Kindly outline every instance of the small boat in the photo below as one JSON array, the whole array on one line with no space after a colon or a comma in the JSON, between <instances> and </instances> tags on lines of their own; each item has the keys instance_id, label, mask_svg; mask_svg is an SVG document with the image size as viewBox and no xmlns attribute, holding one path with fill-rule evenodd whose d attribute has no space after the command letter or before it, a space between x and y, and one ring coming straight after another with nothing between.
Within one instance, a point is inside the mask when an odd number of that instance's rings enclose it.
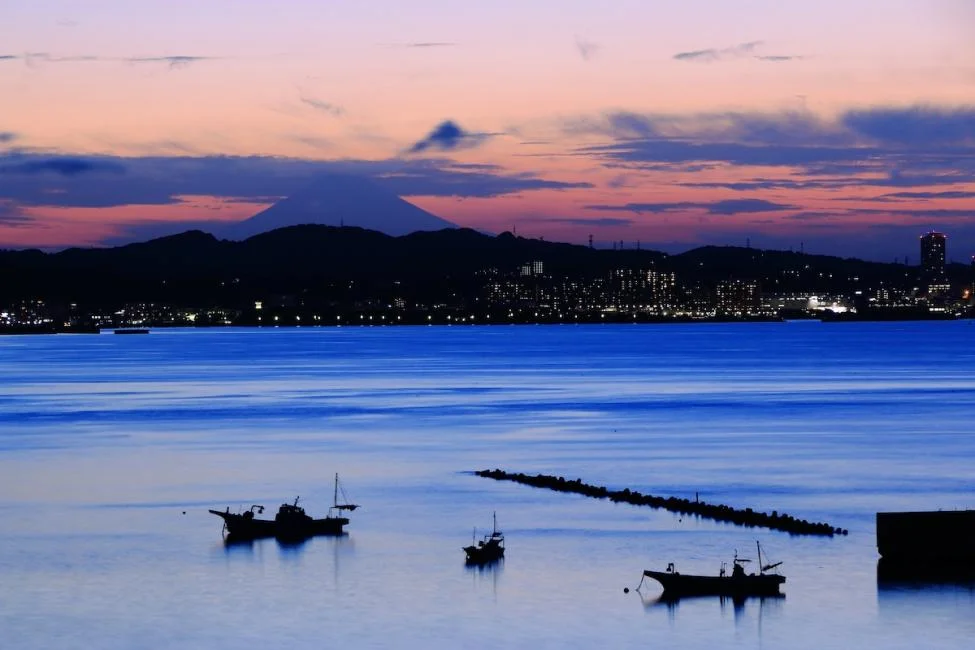
<instances>
[{"instance_id":1,"label":"small boat","mask_svg":"<svg viewBox=\"0 0 975 650\"><path fill-rule=\"evenodd\" d=\"M466 555L466 563L470 565L483 565L498 561L503 558L505 549L504 544L504 536L502 532L497 529L496 518L496 513L493 514L493 531L475 544L476 534L476 528L472 541L472 545L463 548Z\"/></svg>"},{"instance_id":2,"label":"small boat","mask_svg":"<svg viewBox=\"0 0 975 650\"><path fill-rule=\"evenodd\" d=\"M224 512L211 509L208 512L223 518L227 541L239 541L273 537L284 540L300 540L319 535L343 535L343 527L349 523L349 519L340 515L344 511L354 511L359 505L345 503L339 504L337 499L339 490L338 474L336 474L333 502L325 518L315 519L308 515L302 507L298 505L299 497L292 503L285 503L281 505L274 519L260 519L256 516L264 513L264 505L253 505L242 513L231 513L229 507Z\"/></svg>"},{"instance_id":3,"label":"small boat","mask_svg":"<svg viewBox=\"0 0 975 650\"><path fill-rule=\"evenodd\" d=\"M676 570L674 563L669 563L665 571L644 570L640 583L641 587L645 578L651 578L657 581L663 586L664 596L672 597L714 595L738 597L753 596L773 596L779 594L780 586L786 581L785 577L775 573L767 573L775 570L782 562L763 564L761 546L757 543L759 573L746 573L743 565L751 560L738 557L736 552L730 576L726 570L726 564L722 563L718 576L709 576L682 574Z\"/></svg>"}]
</instances>

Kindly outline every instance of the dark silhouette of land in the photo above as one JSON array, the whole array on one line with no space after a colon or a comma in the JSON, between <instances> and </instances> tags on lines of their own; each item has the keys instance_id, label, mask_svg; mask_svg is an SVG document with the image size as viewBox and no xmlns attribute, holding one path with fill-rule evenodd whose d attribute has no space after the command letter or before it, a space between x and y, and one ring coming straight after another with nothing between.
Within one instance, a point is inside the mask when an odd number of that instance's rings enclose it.
<instances>
[{"instance_id":1,"label":"dark silhouette of land","mask_svg":"<svg viewBox=\"0 0 975 650\"><path fill-rule=\"evenodd\" d=\"M633 248L610 250L517 237L507 232L494 237L468 229L443 229L395 237L356 227L304 225L278 229L237 242L194 231L114 248L92 249L73 248L50 254L38 250L0 251L0 309L26 301L44 301L48 307L94 314L136 303L177 306L187 310L223 309L225 313L209 322L203 313L195 324L268 324L272 314L280 316L280 324L311 324L312 317L327 325L355 314L367 321L369 315L405 322L441 321L447 316L496 314L542 322L561 322L565 319L638 322L684 318L678 308L646 307L651 299L637 292L622 295L625 274L670 273L676 278L677 294L668 298L674 303L715 300L715 285L730 279L745 279L761 292L829 293L862 301L857 318L911 318L944 317L949 313L932 314L923 306L886 310L873 307L866 299L881 289L910 294L918 284L918 267L781 251L768 251L739 247L704 247L676 255ZM970 267L951 263L945 268L952 285L969 286ZM189 324L149 317L132 325ZM505 287L516 287L519 295L506 298ZM537 265L540 271L520 272L524 265ZM754 318L743 311L725 318Z\"/></svg>"}]
</instances>

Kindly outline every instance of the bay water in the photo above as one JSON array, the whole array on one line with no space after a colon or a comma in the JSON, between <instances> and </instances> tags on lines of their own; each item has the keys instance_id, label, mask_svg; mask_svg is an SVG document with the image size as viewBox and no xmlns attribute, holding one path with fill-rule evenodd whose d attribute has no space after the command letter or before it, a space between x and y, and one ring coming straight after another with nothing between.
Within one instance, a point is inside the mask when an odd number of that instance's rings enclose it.
<instances>
[{"instance_id":1,"label":"bay water","mask_svg":"<svg viewBox=\"0 0 975 650\"><path fill-rule=\"evenodd\" d=\"M975 508L975 353L972 321L826 324L816 322L735 324L154 330L148 335L0 336L0 648L134 648L373 647L968 648L975 637L975 586L964 584L878 584L874 518L876 511ZM559 475L596 484L790 514L848 529L848 537L795 536L479 478L470 471L490 468ZM783 598L731 603L715 597L660 603L658 585L646 582L635 592L643 570L675 563L681 572L713 574L736 554L754 559L756 540L787 577ZM206 510L266 505L265 517L297 496L312 516L324 516L332 500L336 472L348 497L359 505L344 536L283 545L272 539L228 547L222 542L221 521ZM465 568L462 547L490 529L494 512L509 547L503 564L480 569Z\"/></svg>"}]
</instances>

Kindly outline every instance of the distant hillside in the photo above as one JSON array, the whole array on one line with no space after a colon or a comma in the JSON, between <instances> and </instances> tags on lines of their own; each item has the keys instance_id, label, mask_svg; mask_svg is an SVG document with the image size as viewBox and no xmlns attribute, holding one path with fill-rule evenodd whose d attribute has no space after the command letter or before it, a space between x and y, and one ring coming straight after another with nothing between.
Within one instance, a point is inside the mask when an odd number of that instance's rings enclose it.
<instances>
[{"instance_id":1,"label":"distant hillside","mask_svg":"<svg viewBox=\"0 0 975 650\"><path fill-rule=\"evenodd\" d=\"M613 251L514 237L509 232L495 237L467 229L448 229L394 237L362 228L309 225L282 228L235 243L196 231L110 249L72 249L50 254L34 251L0 251L0 302L32 298L111 305L120 301L164 301L182 304L241 304L266 294L326 295L341 290L367 295L370 287L395 285L417 297L469 290L479 282L474 273L491 267L508 273L533 260L543 261L547 276L606 277L615 268L651 268L676 272L679 282L711 284L726 278L757 279L766 291L845 291L865 286L911 286L916 276L916 267L796 253L729 247L704 247L676 255L644 250ZM954 265L948 270L957 281L969 282L967 266Z\"/></svg>"}]
</instances>

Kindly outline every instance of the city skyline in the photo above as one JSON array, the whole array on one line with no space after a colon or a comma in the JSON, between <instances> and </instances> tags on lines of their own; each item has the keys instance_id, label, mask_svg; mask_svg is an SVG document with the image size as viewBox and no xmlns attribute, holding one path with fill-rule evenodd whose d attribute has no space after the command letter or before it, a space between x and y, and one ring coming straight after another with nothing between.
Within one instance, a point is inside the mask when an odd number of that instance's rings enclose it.
<instances>
[{"instance_id":1,"label":"city skyline","mask_svg":"<svg viewBox=\"0 0 975 650\"><path fill-rule=\"evenodd\" d=\"M975 250L975 76L970 35L975 10L962 1L885 3L883 14L868 2L782 3L549 3L459 8L434 2L363 7L296 1L277 11L260 2L143 2L136 9L120 2L11 1L0 8L0 23L19 26L4 39L0 63L0 248L88 246L147 239L153 233L246 219L326 173L365 174L418 207L457 225L497 233L517 227L519 234L573 243L639 241L646 247L674 253L707 244L750 245L885 261L918 255L914 237L928 229L949 233L948 259L967 261Z\"/></svg>"}]
</instances>

